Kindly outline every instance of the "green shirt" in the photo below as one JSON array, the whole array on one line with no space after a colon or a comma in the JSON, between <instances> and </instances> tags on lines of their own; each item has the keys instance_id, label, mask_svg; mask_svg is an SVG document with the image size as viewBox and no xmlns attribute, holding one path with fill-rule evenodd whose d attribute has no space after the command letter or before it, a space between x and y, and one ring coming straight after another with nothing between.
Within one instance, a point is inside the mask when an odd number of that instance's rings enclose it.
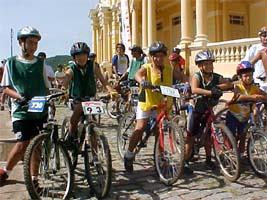
<instances>
[{"instance_id":1,"label":"green shirt","mask_svg":"<svg viewBox=\"0 0 267 200\"><path fill-rule=\"evenodd\" d=\"M72 70L73 74L72 80L70 81L69 88L69 94L71 98L75 98L73 97L79 98L90 97L94 97L96 93L96 84L94 72L94 65L93 61L89 60L88 61L85 68L84 69L80 69L75 63L71 63L68 67Z\"/></svg>"},{"instance_id":2,"label":"green shirt","mask_svg":"<svg viewBox=\"0 0 267 200\"><path fill-rule=\"evenodd\" d=\"M133 80L135 79L135 74L140 68L144 63L144 58L142 55L141 57L135 60L132 60L130 65L130 69L128 77L128 79Z\"/></svg>"},{"instance_id":3,"label":"green shirt","mask_svg":"<svg viewBox=\"0 0 267 200\"><path fill-rule=\"evenodd\" d=\"M197 112L204 113L210 106L214 106L215 103L216 105L217 100L213 98L207 97L209 96L204 96L201 98L197 99L195 106L195 111ZM214 87L220 84L220 78L222 76L216 73L213 73L212 76L213 76L211 81L209 83L205 84L201 72L196 72L197 77L198 75L199 83L199 88L206 89L206 90L210 90Z\"/></svg>"},{"instance_id":4,"label":"green shirt","mask_svg":"<svg viewBox=\"0 0 267 200\"><path fill-rule=\"evenodd\" d=\"M17 60L15 56L8 59L8 69L13 86L16 90L21 96L26 97L30 99L35 96L47 96L47 90L44 78L44 61L38 58L36 62L32 63L25 63ZM46 108L44 113L37 113L27 112L28 108L28 105L22 106L15 104L15 106L12 113L12 117L26 120L41 119L48 113Z\"/></svg>"}]
</instances>

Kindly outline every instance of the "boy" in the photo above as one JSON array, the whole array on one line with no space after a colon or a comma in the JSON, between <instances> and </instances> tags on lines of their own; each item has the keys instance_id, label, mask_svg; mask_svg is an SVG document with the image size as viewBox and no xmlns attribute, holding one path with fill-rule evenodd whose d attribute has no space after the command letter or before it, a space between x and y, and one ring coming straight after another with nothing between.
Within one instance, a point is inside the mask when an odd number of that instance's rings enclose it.
<instances>
[{"instance_id":1,"label":"boy","mask_svg":"<svg viewBox=\"0 0 267 200\"><path fill-rule=\"evenodd\" d=\"M222 95L222 91L217 85L228 82L219 74L213 72L214 66L213 68L213 63L215 59L212 53L208 50L204 50L196 54L195 60L195 64L199 67L199 72L197 72L193 75L191 83L191 89L193 94L199 94L204 96L196 100L194 109L191 116L189 116L186 140L185 151L186 162L184 171L188 174L192 174L193 172L188 165L188 161L190 157L192 152L192 148L196 137L200 131L202 126L206 124L207 119L203 119L202 115L203 116L205 112L209 107L214 105L213 100L217 101ZM211 144L210 137L206 139L204 146L206 154L206 164L208 168L212 169L216 168L215 164L211 161Z\"/></svg>"},{"instance_id":2,"label":"boy","mask_svg":"<svg viewBox=\"0 0 267 200\"><path fill-rule=\"evenodd\" d=\"M142 89L139 96L139 100L136 113L136 126L131 138L130 138L128 151L125 153L124 160L124 165L126 172L133 172L133 165L134 155L133 151L141 137L147 125L148 120L151 116L156 118L157 111L151 109L156 105L160 104L162 100L162 95L147 88L151 87L151 84L155 85L159 85L172 86L172 67L168 65L164 65L164 61L167 55L167 47L161 42L155 42L150 45L149 50L149 54L151 57L152 63L144 64L137 72L135 76L135 80L139 83ZM172 107L171 106L171 101L168 101L168 108Z\"/></svg>"},{"instance_id":3,"label":"boy","mask_svg":"<svg viewBox=\"0 0 267 200\"><path fill-rule=\"evenodd\" d=\"M96 93L96 81L95 77L101 81L102 85L106 87L106 88L111 94L115 96L116 92L114 93L112 88L108 85L103 76L99 68L95 66L95 62L92 60L88 60L90 49L85 42L76 42L71 48L70 53L74 60L74 62L69 64L68 68L65 74L65 77L63 83L62 89L65 90L69 87L69 94L70 98L74 99L73 106L73 112L70 120L69 133L66 139L66 146L69 147L73 146L74 142L74 133L76 129L81 115L82 115L83 111L81 104L81 98L95 97Z\"/></svg>"},{"instance_id":4,"label":"boy","mask_svg":"<svg viewBox=\"0 0 267 200\"><path fill-rule=\"evenodd\" d=\"M254 69L249 61L242 61L237 67L237 74L241 82L242 83L235 84L234 89L234 95L237 96L238 94L238 101L255 101L255 102L263 100L267 100L267 94L261 90L255 85L253 83L253 75ZM241 103L237 103L239 104L234 104L229 106L229 110L226 115L226 124L230 130L236 137L237 141L239 141L238 147L241 159L243 156L245 148L246 132L248 122L250 115L250 110L249 106Z\"/></svg>"},{"instance_id":5,"label":"boy","mask_svg":"<svg viewBox=\"0 0 267 200\"><path fill-rule=\"evenodd\" d=\"M4 88L5 93L12 98L12 113L11 111L13 130L16 136L17 142L9 154L6 166L4 169L0 169L0 185L5 183L15 165L21 160L28 145L31 139L38 134L40 129L42 129L43 124L46 120L47 113L27 113L27 108L28 110L27 101L35 96L43 96L47 95L50 84L46 74L46 69L44 65L44 61L39 58L34 56L34 54L37 49L41 36L38 30L30 26L26 26L18 31L17 38L21 49L21 53L20 55L9 58L6 64L3 79L1 84ZM33 169L33 176L36 169Z\"/></svg>"}]
</instances>

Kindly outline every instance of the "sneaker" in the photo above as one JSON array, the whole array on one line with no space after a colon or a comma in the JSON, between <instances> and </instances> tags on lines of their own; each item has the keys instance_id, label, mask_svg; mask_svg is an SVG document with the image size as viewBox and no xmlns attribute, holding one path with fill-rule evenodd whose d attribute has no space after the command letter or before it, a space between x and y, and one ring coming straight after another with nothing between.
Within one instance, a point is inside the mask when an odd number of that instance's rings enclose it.
<instances>
[{"instance_id":1,"label":"sneaker","mask_svg":"<svg viewBox=\"0 0 267 200\"><path fill-rule=\"evenodd\" d=\"M5 106L1 105L0 110L3 111L4 111L4 107Z\"/></svg>"},{"instance_id":2,"label":"sneaker","mask_svg":"<svg viewBox=\"0 0 267 200\"><path fill-rule=\"evenodd\" d=\"M132 173L133 171L133 162L134 158L128 158L124 156L124 165L126 172Z\"/></svg>"},{"instance_id":3,"label":"sneaker","mask_svg":"<svg viewBox=\"0 0 267 200\"><path fill-rule=\"evenodd\" d=\"M216 170L217 167L215 163L209 159L206 160L206 165L209 169L214 170Z\"/></svg>"},{"instance_id":4,"label":"sneaker","mask_svg":"<svg viewBox=\"0 0 267 200\"><path fill-rule=\"evenodd\" d=\"M185 161L184 170L184 174L187 175L192 175L194 173L192 169L190 168L188 163L186 162Z\"/></svg>"},{"instance_id":5,"label":"sneaker","mask_svg":"<svg viewBox=\"0 0 267 200\"><path fill-rule=\"evenodd\" d=\"M4 185L6 181L8 178L8 176L5 170L1 169L0 170L0 186Z\"/></svg>"},{"instance_id":6,"label":"sneaker","mask_svg":"<svg viewBox=\"0 0 267 200\"><path fill-rule=\"evenodd\" d=\"M43 191L43 188L39 187L39 183L37 178L36 180L33 180L33 184L37 193L39 194L37 195L41 195Z\"/></svg>"}]
</instances>

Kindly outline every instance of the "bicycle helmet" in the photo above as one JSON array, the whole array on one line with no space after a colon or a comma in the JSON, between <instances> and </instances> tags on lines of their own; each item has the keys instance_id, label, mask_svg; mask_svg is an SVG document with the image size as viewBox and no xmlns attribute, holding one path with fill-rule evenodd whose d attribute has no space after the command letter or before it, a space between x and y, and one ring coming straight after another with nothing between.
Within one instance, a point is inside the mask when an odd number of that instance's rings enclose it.
<instances>
[{"instance_id":1,"label":"bicycle helmet","mask_svg":"<svg viewBox=\"0 0 267 200\"><path fill-rule=\"evenodd\" d=\"M94 53L90 53L89 56L89 58L95 58L96 56L96 54Z\"/></svg>"},{"instance_id":2,"label":"bicycle helmet","mask_svg":"<svg viewBox=\"0 0 267 200\"><path fill-rule=\"evenodd\" d=\"M73 44L70 51L71 56L73 56L73 57L78 54L81 53L87 53L89 56L90 50L90 49L86 43L82 42L78 42L74 44Z\"/></svg>"},{"instance_id":3,"label":"bicycle helmet","mask_svg":"<svg viewBox=\"0 0 267 200\"><path fill-rule=\"evenodd\" d=\"M31 36L36 37L39 39L37 40L41 40L41 36L38 30L33 27L29 26L27 26L21 29L17 32L17 40L22 39L24 39Z\"/></svg>"},{"instance_id":4,"label":"bicycle helmet","mask_svg":"<svg viewBox=\"0 0 267 200\"><path fill-rule=\"evenodd\" d=\"M177 47L174 47L173 49L173 53L181 54L180 53L181 49Z\"/></svg>"},{"instance_id":5,"label":"bicycle helmet","mask_svg":"<svg viewBox=\"0 0 267 200\"><path fill-rule=\"evenodd\" d=\"M174 61L179 60L179 56L180 57L177 53L171 53L169 56L169 61Z\"/></svg>"},{"instance_id":6,"label":"bicycle helmet","mask_svg":"<svg viewBox=\"0 0 267 200\"><path fill-rule=\"evenodd\" d=\"M130 49L132 51L137 51L141 53L143 53L143 51L141 47L137 45L133 45Z\"/></svg>"},{"instance_id":7,"label":"bicycle helmet","mask_svg":"<svg viewBox=\"0 0 267 200\"><path fill-rule=\"evenodd\" d=\"M254 67L252 65L249 61L243 61L239 64L238 65L236 71L237 75L242 75L240 74L248 72L252 72L254 71Z\"/></svg>"},{"instance_id":8,"label":"bicycle helmet","mask_svg":"<svg viewBox=\"0 0 267 200\"><path fill-rule=\"evenodd\" d=\"M203 50L199 52L198 52L195 58L195 64L197 65L204 61L210 61L214 62L215 60L215 59L212 53L208 50Z\"/></svg>"},{"instance_id":9,"label":"bicycle helmet","mask_svg":"<svg viewBox=\"0 0 267 200\"><path fill-rule=\"evenodd\" d=\"M160 42L162 41L159 41L152 43L149 48L149 54L151 55L155 55L157 53L161 52L165 54L166 56L167 54L167 50L168 50L164 43Z\"/></svg>"},{"instance_id":10,"label":"bicycle helmet","mask_svg":"<svg viewBox=\"0 0 267 200\"><path fill-rule=\"evenodd\" d=\"M267 27L262 27L258 33L258 35L267 34Z\"/></svg>"}]
</instances>

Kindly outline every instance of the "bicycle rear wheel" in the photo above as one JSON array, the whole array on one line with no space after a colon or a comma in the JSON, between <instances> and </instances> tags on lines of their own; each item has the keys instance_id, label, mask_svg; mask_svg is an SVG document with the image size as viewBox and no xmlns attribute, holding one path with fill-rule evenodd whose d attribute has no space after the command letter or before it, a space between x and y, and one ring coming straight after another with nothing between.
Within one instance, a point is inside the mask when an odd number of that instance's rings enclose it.
<instances>
[{"instance_id":1,"label":"bicycle rear wheel","mask_svg":"<svg viewBox=\"0 0 267 200\"><path fill-rule=\"evenodd\" d=\"M222 172L225 178L232 182L236 181L240 176L240 159L237 147L236 141L233 135L226 125L222 123L213 123L213 128L214 132L213 139L213 148L215 156L220 166Z\"/></svg>"},{"instance_id":2,"label":"bicycle rear wheel","mask_svg":"<svg viewBox=\"0 0 267 200\"><path fill-rule=\"evenodd\" d=\"M163 140L159 139L162 137L158 136L156 141L154 149L154 156L155 168L158 175L160 179L160 181L166 185L171 185L175 183L181 176L183 172L184 164L184 142L183 133L184 129L180 129L179 127L175 125L171 122L168 122L168 123L162 134L163 138ZM160 145L164 143L164 146Z\"/></svg>"},{"instance_id":3,"label":"bicycle rear wheel","mask_svg":"<svg viewBox=\"0 0 267 200\"><path fill-rule=\"evenodd\" d=\"M85 170L86 178L88 183L91 187L93 192L97 198L103 198L107 196L110 190L111 185L112 171L112 163L111 154L108 142L106 137L100 131L97 127L90 126L90 139L85 141L84 150L84 156Z\"/></svg>"},{"instance_id":4,"label":"bicycle rear wheel","mask_svg":"<svg viewBox=\"0 0 267 200\"><path fill-rule=\"evenodd\" d=\"M250 137L247 144L247 153L250 164L254 172L260 177L267 177L267 134L262 131L258 129L256 132L252 133L254 135L250 136Z\"/></svg>"},{"instance_id":5,"label":"bicycle rear wheel","mask_svg":"<svg viewBox=\"0 0 267 200\"><path fill-rule=\"evenodd\" d=\"M74 174L72 168L71 162L67 151L60 141L55 144L51 143L50 133L45 133L35 137L30 143L25 153L24 160L24 174L25 184L31 198L32 199L50 199L52 198L69 199L73 190ZM38 174L31 174L31 169L34 166L38 167ZM39 179L32 179L32 175L37 176L35 177Z\"/></svg>"},{"instance_id":6,"label":"bicycle rear wheel","mask_svg":"<svg viewBox=\"0 0 267 200\"><path fill-rule=\"evenodd\" d=\"M122 118L121 117L120 123L118 127L117 138L117 148L121 159L124 159L124 155L128 149L129 143L129 141L131 137L135 127L136 121L135 117L136 117L135 113L133 112L126 112Z\"/></svg>"}]
</instances>

